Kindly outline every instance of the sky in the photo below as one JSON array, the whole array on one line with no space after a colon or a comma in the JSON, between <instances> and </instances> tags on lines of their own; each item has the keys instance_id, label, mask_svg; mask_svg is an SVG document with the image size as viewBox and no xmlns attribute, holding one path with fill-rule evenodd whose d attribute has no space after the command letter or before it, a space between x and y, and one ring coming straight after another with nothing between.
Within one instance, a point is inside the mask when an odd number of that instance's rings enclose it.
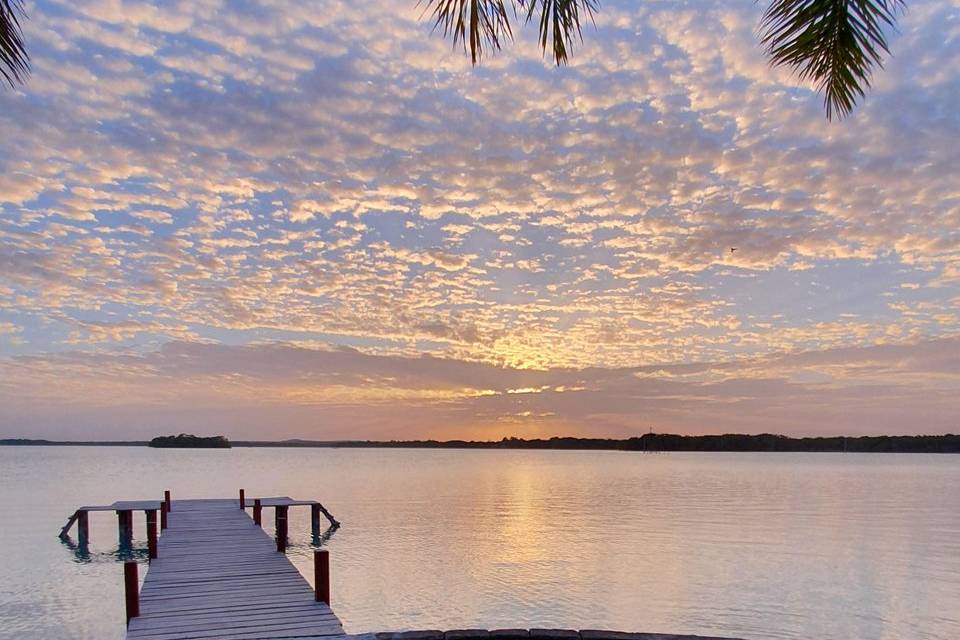
<instances>
[{"instance_id":1,"label":"sky","mask_svg":"<svg viewBox=\"0 0 960 640\"><path fill-rule=\"evenodd\" d=\"M828 122L814 88L767 64L755 34L765 2L718 0L606 0L566 68L543 59L531 29L477 67L432 28L414 0L224 2L217 0L151 3L110 0L30 2L24 28L34 71L24 87L0 90L0 437L136 439L181 432L254 439L377 439L578 436L625 437L650 431L683 433L766 432L800 435L960 432L960 19L960 8L946 0L912 0L891 41L892 55L863 104L847 120Z\"/></svg>"}]
</instances>

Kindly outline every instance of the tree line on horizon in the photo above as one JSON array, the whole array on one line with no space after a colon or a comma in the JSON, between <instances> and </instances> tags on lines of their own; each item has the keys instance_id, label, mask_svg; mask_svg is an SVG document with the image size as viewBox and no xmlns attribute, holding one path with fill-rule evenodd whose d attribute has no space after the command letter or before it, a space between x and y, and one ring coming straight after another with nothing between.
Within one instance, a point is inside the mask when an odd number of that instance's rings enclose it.
<instances>
[{"instance_id":1,"label":"tree line on horizon","mask_svg":"<svg viewBox=\"0 0 960 640\"><path fill-rule=\"evenodd\" d=\"M231 443L225 436L221 435L206 437L182 433L178 435L159 436L152 439L147 445L156 448L231 448Z\"/></svg>"},{"instance_id":2,"label":"tree line on horizon","mask_svg":"<svg viewBox=\"0 0 960 640\"><path fill-rule=\"evenodd\" d=\"M493 441L448 440L393 440L389 441L357 440L324 441L297 439L274 441L229 440L223 436L202 437L189 434L157 437L150 441L59 441L20 438L0 439L0 446L147 446L165 448L293 447L354 448L407 448L605 450L662 452L677 451L724 452L773 452L960 453L960 434L935 435L792 437L774 434L681 435L677 434L648 433L625 439L567 437L556 436L546 439L528 439L509 437Z\"/></svg>"},{"instance_id":3,"label":"tree line on horizon","mask_svg":"<svg viewBox=\"0 0 960 640\"><path fill-rule=\"evenodd\" d=\"M872 452L953 453L960 453L960 435L949 434L941 435L866 436L850 437L841 436L796 438L774 434L758 434L688 435L650 433L625 439L564 437L557 436L546 439L528 439L509 437L496 441L447 440L335 441L290 440L272 443L253 441L233 441L234 446L336 447L353 448L435 448L528 449L611 450L632 451L775 452Z\"/></svg>"}]
</instances>

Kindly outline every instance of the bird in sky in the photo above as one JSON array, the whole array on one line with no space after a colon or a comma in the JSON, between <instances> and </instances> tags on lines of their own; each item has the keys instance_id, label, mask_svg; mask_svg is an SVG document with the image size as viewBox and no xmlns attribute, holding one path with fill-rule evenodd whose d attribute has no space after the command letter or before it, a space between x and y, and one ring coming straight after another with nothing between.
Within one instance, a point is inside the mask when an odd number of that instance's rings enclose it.
<instances>
[{"instance_id":1,"label":"bird in sky","mask_svg":"<svg viewBox=\"0 0 960 640\"><path fill-rule=\"evenodd\" d=\"M737 251L738 248L736 247L731 247L730 249L730 253L732 254Z\"/></svg>"}]
</instances>

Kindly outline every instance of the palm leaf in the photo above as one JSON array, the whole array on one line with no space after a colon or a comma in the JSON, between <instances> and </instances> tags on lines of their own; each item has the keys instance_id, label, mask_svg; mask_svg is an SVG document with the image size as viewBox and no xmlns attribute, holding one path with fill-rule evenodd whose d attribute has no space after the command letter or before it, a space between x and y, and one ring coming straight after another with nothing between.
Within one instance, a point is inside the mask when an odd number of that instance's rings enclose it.
<instances>
[{"instance_id":1,"label":"palm leaf","mask_svg":"<svg viewBox=\"0 0 960 640\"><path fill-rule=\"evenodd\" d=\"M548 50L552 50L552 57L557 65L565 64L568 60L569 51L578 40L582 42L581 16L589 17L593 22L594 14L600 7L599 0L518 0L519 4L527 10L526 22L531 22L539 13L539 44L545 55Z\"/></svg>"},{"instance_id":2,"label":"palm leaf","mask_svg":"<svg viewBox=\"0 0 960 640\"><path fill-rule=\"evenodd\" d=\"M874 67L882 67L883 54L890 54L884 29L895 27L896 16L904 5L903 0L774 0L761 19L761 38L774 65L783 65L796 70L801 79L814 81L822 94L828 119L846 116L866 93Z\"/></svg>"},{"instance_id":3,"label":"palm leaf","mask_svg":"<svg viewBox=\"0 0 960 640\"><path fill-rule=\"evenodd\" d=\"M422 0L426 8L426 12L431 12L435 30L441 28L445 37L452 37L454 46L461 42L466 52L470 53L472 64L477 64L486 49L500 50L502 40L513 38L504 0Z\"/></svg>"},{"instance_id":4,"label":"palm leaf","mask_svg":"<svg viewBox=\"0 0 960 640\"><path fill-rule=\"evenodd\" d=\"M25 79L29 72L29 57L24 47L21 30L17 13L23 14L23 7L22 0L0 0L0 76L12 87Z\"/></svg>"}]
</instances>

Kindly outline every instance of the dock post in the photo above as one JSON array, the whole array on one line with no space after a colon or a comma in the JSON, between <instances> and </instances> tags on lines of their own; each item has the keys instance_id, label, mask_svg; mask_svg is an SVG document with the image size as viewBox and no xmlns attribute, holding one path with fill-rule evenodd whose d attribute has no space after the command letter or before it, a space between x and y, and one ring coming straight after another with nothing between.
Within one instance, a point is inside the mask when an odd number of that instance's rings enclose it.
<instances>
[{"instance_id":1,"label":"dock post","mask_svg":"<svg viewBox=\"0 0 960 640\"><path fill-rule=\"evenodd\" d=\"M239 499L240 509L244 510L246 505L245 502L245 490L241 488L239 491Z\"/></svg>"},{"instance_id":2,"label":"dock post","mask_svg":"<svg viewBox=\"0 0 960 640\"><path fill-rule=\"evenodd\" d=\"M317 537L320 533L320 512L319 505L313 504L311 507L311 529L313 537Z\"/></svg>"},{"instance_id":3,"label":"dock post","mask_svg":"<svg viewBox=\"0 0 960 640\"><path fill-rule=\"evenodd\" d=\"M315 587L315 600L330 605L329 563L329 552L325 549L314 551Z\"/></svg>"},{"instance_id":4,"label":"dock post","mask_svg":"<svg viewBox=\"0 0 960 640\"><path fill-rule=\"evenodd\" d=\"M128 547L132 544L133 532L133 525L132 512L128 510L117 510L118 524L118 533L119 543L121 547Z\"/></svg>"},{"instance_id":5,"label":"dock post","mask_svg":"<svg viewBox=\"0 0 960 640\"><path fill-rule=\"evenodd\" d=\"M78 541L80 547L84 547L88 545L89 539L89 527L88 512L84 510L79 510L77 513Z\"/></svg>"},{"instance_id":6,"label":"dock post","mask_svg":"<svg viewBox=\"0 0 960 640\"><path fill-rule=\"evenodd\" d=\"M148 510L145 512L146 516L146 525L148 541L148 554L150 559L156 559L158 555L157 526L157 510Z\"/></svg>"},{"instance_id":7,"label":"dock post","mask_svg":"<svg viewBox=\"0 0 960 640\"><path fill-rule=\"evenodd\" d=\"M130 620L140 615L139 598L139 590L138 569L137 562L133 561L128 561L124 563L124 579L127 627L129 626Z\"/></svg>"},{"instance_id":8,"label":"dock post","mask_svg":"<svg viewBox=\"0 0 960 640\"><path fill-rule=\"evenodd\" d=\"M167 510L168 512L172 511L172 506L171 495L169 490L164 490L164 501L166 504Z\"/></svg>"},{"instance_id":9,"label":"dock post","mask_svg":"<svg viewBox=\"0 0 960 640\"><path fill-rule=\"evenodd\" d=\"M167 515L168 511L166 502L161 502L160 517L160 526L161 532L167 529L168 524L167 521Z\"/></svg>"},{"instance_id":10,"label":"dock post","mask_svg":"<svg viewBox=\"0 0 960 640\"><path fill-rule=\"evenodd\" d=\"M255 524L260 525L262 524L262 510L261 499L257 498L254 500L253 515L253 519Z\"/></svg>"},{"instance_id":11,"label":"dock post","mask_svg":"<svg viewBox=\"0 0 960 640\"><path fill-rule=\"evenodd\" d=\"M286 551L287 541L287 528L288 506L276 506L276 533L277 551L282 553Z\"/></svg>"}]
</instances>

